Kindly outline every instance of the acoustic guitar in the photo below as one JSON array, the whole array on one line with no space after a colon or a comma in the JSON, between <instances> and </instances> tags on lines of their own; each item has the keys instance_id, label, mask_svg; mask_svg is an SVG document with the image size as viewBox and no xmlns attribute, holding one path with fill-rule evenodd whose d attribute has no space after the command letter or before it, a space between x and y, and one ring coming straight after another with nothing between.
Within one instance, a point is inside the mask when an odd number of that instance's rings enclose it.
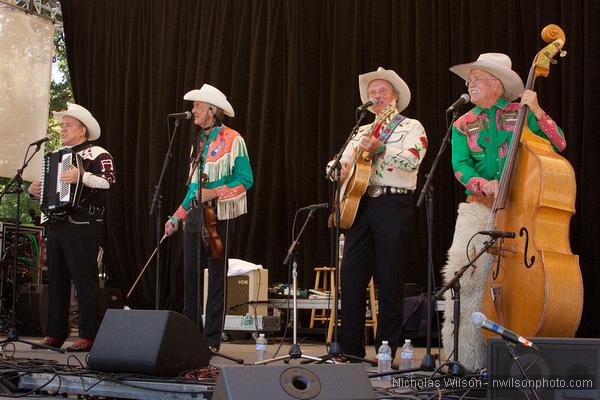
<instances>
[{"instance_id":1,"label":"acoustic guitar","mask_svg":"<svg viewBox=\"0 0 600 400\"><path fill-rule=\"evenodd\" d=\"M344 229L350 228L354 222L361 198L364 194L368 186L371 174L373 161L371 155L357 146L353 152L351 160L347 165L349 172L349 176L340 189L340 227ZM367 135L368 137L372 136L375 129L378 125L382 124L397 112L394 102L390 102L383 111L377 115Z\"/></svg>"}]
</instances>

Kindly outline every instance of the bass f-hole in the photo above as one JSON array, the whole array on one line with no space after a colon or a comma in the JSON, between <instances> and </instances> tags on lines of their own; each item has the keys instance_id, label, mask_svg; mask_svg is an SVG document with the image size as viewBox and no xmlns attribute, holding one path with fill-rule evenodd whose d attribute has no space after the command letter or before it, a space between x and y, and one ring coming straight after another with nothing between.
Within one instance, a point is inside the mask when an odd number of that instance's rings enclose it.
<instances>
[{"instance_id":1,"label":"bass f-hole","mask_svg":"<svg viewBox=\"0 0 600 400\"><path fill-rule=\"evenodd\" d=\"M522 227L519 232L519 236L522 237L525 235L525 240L524 253L523 258L524 256L524 264L527 268L531 268L534 264L536 259L535 255L531 256L530 261L529 263L528 258L529 237L529 233L528 230L524 227Z\"/></svg>"}]
</instances>

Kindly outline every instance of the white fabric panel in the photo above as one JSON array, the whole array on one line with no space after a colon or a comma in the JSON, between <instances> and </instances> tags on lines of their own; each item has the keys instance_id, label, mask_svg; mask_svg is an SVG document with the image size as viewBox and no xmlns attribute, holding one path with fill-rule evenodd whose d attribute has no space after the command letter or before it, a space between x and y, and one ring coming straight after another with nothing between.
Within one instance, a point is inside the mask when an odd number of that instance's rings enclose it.
<instances>
[{"instance_id":1,"label":"white fabric panel","mask_svg":"<svg viewBox=\"0 0 600 400\"><path fill-rule=\"evenodd\" d=\"M52 22L44 18L26 13L22 10L0 2L0 171L0 176L13 177L21 166L29 144L45 136L47 128L53 49L54 26ZM40 178L42 153L41 150L31 162L23 174L25 180L32 181Z\"/></svg>"}]
</instances>

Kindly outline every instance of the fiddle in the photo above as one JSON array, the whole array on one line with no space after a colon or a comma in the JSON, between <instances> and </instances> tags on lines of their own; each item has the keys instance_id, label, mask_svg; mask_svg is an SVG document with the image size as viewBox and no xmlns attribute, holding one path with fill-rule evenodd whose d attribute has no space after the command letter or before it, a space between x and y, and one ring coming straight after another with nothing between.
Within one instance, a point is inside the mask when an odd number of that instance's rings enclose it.
<instances>
[{"instance_id":1,"label":"fiddle","mask_svg":"<svg viewBox=\"0 0 600 400\"><path fill-rule=\"evenodd\" d=\"M202 217L203 219L201 236L205 248L209 251L211 259L216 260L222 258L224 254L224 250L217 228L217 217L214 208L208 203L203 203L203 213ZM208 178L204 173L202 179L202 186L203 188Z\"/></svg>"}]
</instances>

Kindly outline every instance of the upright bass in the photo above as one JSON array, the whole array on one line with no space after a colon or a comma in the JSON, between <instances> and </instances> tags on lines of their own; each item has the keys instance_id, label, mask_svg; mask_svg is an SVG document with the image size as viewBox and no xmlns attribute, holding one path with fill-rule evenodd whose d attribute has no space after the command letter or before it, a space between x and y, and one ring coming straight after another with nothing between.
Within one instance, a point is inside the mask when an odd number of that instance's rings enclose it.
<instances>
[{"instance_id":1,"label":"upright bass","mask_svg":"<svg viewBox=\"0 0 600 400\"><path fill-rule=\"evenodd\" d=\"M524 336L573 337L580 322L583 305L583 286L578 257L572 253L569 241L569 226L571 218L575 211L576 185L574 170L569 162L554 151L548 141L532 133L525 122L529 111L528 106L523 106L519 112L504 170L500 181L498 194L494 202L488 229L515 232L517 237L503 241L499 250L504 256L493 256L488 264L489 268L482 308L487 317ZM547 25L541 34L544 41L549 44L537 53L529 73L525 89L533 89L537 77L547 77L556 55L564 56L565 33L557 25Z\"/></svg>"}]
</instances>

